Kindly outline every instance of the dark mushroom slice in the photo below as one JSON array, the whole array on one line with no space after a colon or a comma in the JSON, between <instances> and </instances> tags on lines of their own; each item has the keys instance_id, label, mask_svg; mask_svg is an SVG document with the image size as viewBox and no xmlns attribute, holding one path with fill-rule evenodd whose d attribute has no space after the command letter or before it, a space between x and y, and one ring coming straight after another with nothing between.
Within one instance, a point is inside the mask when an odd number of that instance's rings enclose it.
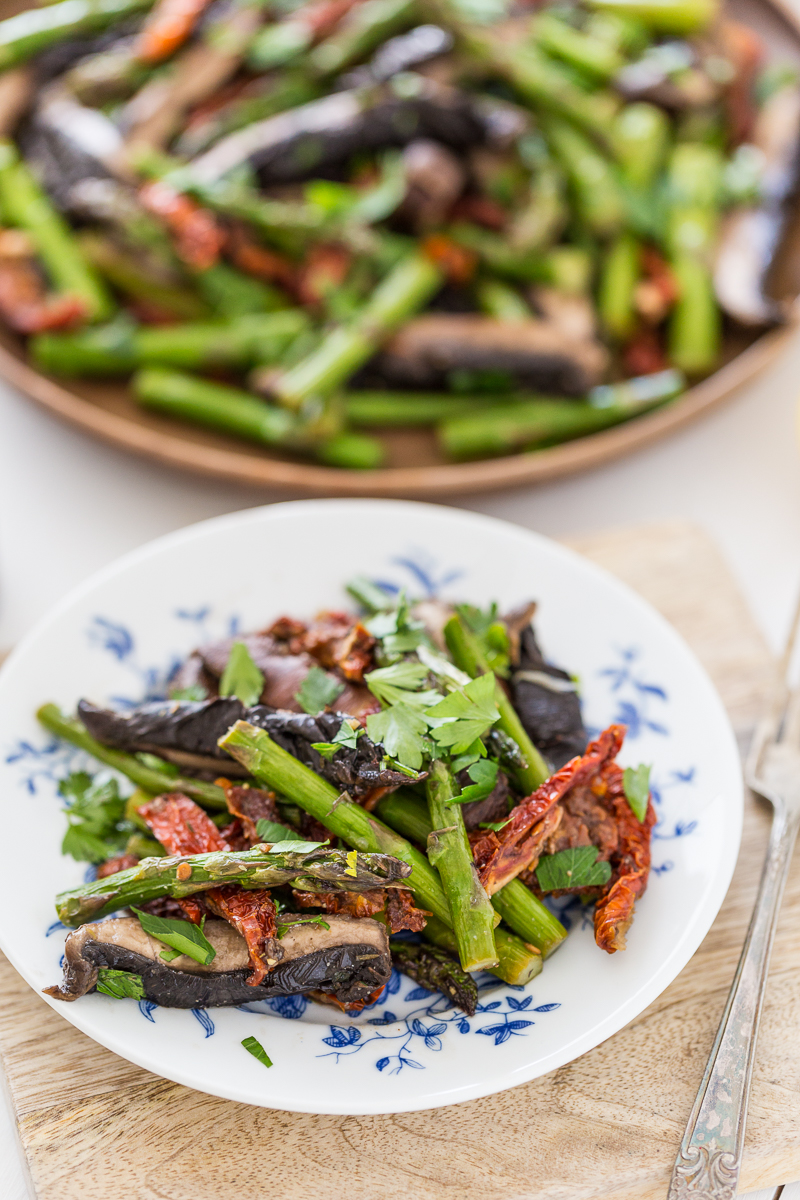
<instances>
[{"instance_id":1,"label":"dark mushroom slice","mask_svg":"<svg viewBox=\"0 0 800 1200\"><path fill-rule=\"evenodd\" d=\"M445 383L454 370L501 371L521 384L556 393L581 395L601 381L608 359L607 351L599 342L572 338L553 322L536 320L502 321L476 314L429 313L409 321L391 340L371 364L388 382L409 387L434 387Z\"/></svg>"},{"instance_id":2,"label":"dark mushroom slice","mask_svg":"<svg viewBox=\"0 0 800 1200\"><path fill-rule=\"evenodd\" d=\"M263 184L287 183L307 179L348 160L354 153L405 145L416 138L431 138L458 150L484 142L490 131L490 120L467 94L419 76L413 78L413 88L404 75L405 89L395 88L392 84L342 91L266 119L228 136L191 163L192 174L202 185L210 185L246 163L258 171Z\"/></svg>"},{"instance_id":3,"label":"dark mushroom slice","mask_svg":"<svg viewBox=\"0 0 800 1200\"><path fill-rule=\"evenodd\" d=\"M530 625L521 632L519 661L511 676L512 700L524 727L536 746L557 770L573 757L582 754L586 748L587 736L582 719L580 702L575 684L566 671L545 661L533 630Z\"/></svg>"},{"instance_id":4,"label":"dark mushroom slice","mask_svg":"<svg viewBox=\"0 0 800 1200\"><path fill-rule=\"evenodd\" d=\"M281 747L356 799L366 798L379 789L393 789L409 781L406 775L382 766L384 751L363 732L355 748L343 746L328 759L313 748L313 743L331 743L349 715L343 712L321 713L313 717L304 713L278 712L268 706L260 705L245 709L234 696L206 701L177 701L155 702L124 712L102 709L84 700L79 701L78 714L89 731L99 742L130 752L150 752L175 763L188 772L200 771L246 778L246 771L216 744L237 720L245 720L267 731Z\"/></svg>"},{"instance_id":5,"label":"dark mushroom slice","mask_svg":"<svg viewBox=\"0 0 800 1200\"><path fill-rule=\"evenodd\" d=\"M796 194L800 161L800 89L793 85L780 90L764 104L757 117L752 143L764 157L760 183L762 202L758 207L739 208L726 218L718 246L714 270L714 286L717 300L725 312L743 326L756 327L780 321L785 315L779 302L766 293L772 266L777 264L778 252L791 219L790 199Z\"/></svg>"},{"instance_id":6,"label":"dark mushroom slice","mask_svg":"<svg viewBox=\"0 0 800 1200\"><path fill-rule=\"evenodd\" d=\"M145 933L137 918L125 917L85 925L66 938L63 983L43 990L54 999L73 1001L95 989L99 967L127 972L140 977L145 999L166 1007L188 1008L230 1006L314 990L329 994L345 1006L363 1001L388 981L392 969L386 927L371 919L356 920L339 915L325 918L326 929L320 924L293 923L288 915L281 943L285 956L259 986L248 986L249 960L245 940L224 921L207 920L203 932L217 953L211 963L205 966L182 954L167 963L160 957L165 946Z\"/></svg>"}]
</instances>

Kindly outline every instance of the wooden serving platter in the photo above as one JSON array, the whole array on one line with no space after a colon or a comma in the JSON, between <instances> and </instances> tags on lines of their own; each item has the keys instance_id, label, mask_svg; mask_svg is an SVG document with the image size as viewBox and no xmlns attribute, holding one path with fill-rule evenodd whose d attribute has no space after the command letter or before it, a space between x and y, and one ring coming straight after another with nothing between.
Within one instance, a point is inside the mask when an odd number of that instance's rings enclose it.
<instances>
[{"instance_id":1,"label":"wooden serving platter","mask_svg":"<svg viewBox=\"0 0 800 1200\"><path fill-rule=\"evenodd\" d=\"M0 965L0 1048L21 1138L38 1200L103 1200L122 1195L141 1200L260 1200L267 1190L272 1200L577 1200L663 1200L673 1161L725 1000L751 911L767 838L769 815L751 796L747 804L742 850L728 897L699 951L670 987L632 1023L596 1049L548 1076L489 1098L428 1112L363 1117L311 1116L254 1108L197 1093L144 1072L84 1037L33 993L4 959ZM576 543L575 547L625 580L653 602L687 639L712 675L744 744L774 677L771 659L718 553L705 536L681 523L599 535ZM741 1187L742 1192L800 1177L800 875L797 862L789 882L777 934L756 1064Z\"/></svg>"},{"instance_id":2,"label":"wooden serving platter","mask_svg":"<svg viewBox=\"0 0 800 1200\"><path fill-rule=\"evenodd\" d=\"M375 430L386 446L388 465L380 470L364 472L336 469L303 462L246 442L140 409L123 383L88 381L61 382L29 366L22 340L0 328L0 377L62 419L106 441L174 467L287 494L341 496L443 497L543 482L598 466L668 435L727 400L769 364L798 325L795 300L800 294L800 207L792 218L771 283L773 294L787 303L788 315L785 325L761 334L727 331L722 367L668 406L609 430L543 450L460 464L443 460L431 430L408 429L385 432ZM800 63L800 12L790 0L728 0L725 11L756 29L773 57ZM0 0L0 18L30 5L29 0Z\"/></svg>"}]
</instances>

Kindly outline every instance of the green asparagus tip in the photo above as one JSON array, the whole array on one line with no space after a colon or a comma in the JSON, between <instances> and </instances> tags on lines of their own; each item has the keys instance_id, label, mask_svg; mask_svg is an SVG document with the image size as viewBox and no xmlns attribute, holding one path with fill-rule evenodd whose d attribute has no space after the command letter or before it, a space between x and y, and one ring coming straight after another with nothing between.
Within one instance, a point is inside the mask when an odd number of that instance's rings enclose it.
<instances>
[{"instance_id":1,"label":"green asparagus tip","mask_svg":"<svg viewBox=\"0 0 800 1200\"><path fill-rule=\"evenodd\" d=\"M318 459L326 465L343 469L372 470L381 467L385 459L385 448L379 439L352 432L343 432L322 443L316 452Z\"/></svg>"}]
</instances>

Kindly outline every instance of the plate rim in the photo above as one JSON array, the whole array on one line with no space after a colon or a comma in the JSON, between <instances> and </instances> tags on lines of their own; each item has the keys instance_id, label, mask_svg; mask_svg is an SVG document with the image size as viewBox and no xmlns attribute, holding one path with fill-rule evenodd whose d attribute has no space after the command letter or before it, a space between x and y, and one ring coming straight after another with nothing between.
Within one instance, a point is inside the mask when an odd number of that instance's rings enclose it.
<instances>
[{"instance_id":1,"label":"plate rim","mask_svg":"<svg viewBox=\"0 0 800 1200\"><path fill-rule=\"evenodd\" d=\"M88 1012L83 1020L80 1011L41 995L36 985L30 983L17 954L8 950L0 927L0 948L34 993L81 1032L114 1053L157 1076L207 1094L271 1109L322 1115L375 1115L428 1110L477 1099L526 1083L570 1063L620 1031L644 1011L677 977L701 945L724 901L738 859L744 815L744 787L738 749L730 718L707 671L685 639L653 605L612 573L567 546L537 532L502 519L447 506L392 499L376 501L382 507L402 510L410 507L453 518L467 526L501 527L524 541L537 542L553 554L598 576L658 625L667 638L682 646L706 684L709 702L715 707L731 753L731 762L737 764L735 796L725 798L735 808L727 828L727 858L720 860L699 913L691 921L692 936L675 948L656 971L612 1013L532 1065L505 1069L503 1082L497 1083L495 1072L490 1079L458 1087L458 1095L421 1096L417 1102L392 1103L390 1098L355 1107L350 1103L335 1103L336 1089L329 1089L332 1100L301 1103L257 1098L223 1082L209 1087L188 1070L162 1069L151 1054L132 1052L124 1038L105 1031L91 1033L85 1026L92 1022ZM253 507L209 518L167 533L127 552L90 575L59 600L20 641L0 668L0 689L16 663L62 615L108 580L129 570L141 561L174 546L202 538L208 529L279 519L285 513L339 509L375 507L365 499L309 499Z\"/></svg>"}]
</instances>

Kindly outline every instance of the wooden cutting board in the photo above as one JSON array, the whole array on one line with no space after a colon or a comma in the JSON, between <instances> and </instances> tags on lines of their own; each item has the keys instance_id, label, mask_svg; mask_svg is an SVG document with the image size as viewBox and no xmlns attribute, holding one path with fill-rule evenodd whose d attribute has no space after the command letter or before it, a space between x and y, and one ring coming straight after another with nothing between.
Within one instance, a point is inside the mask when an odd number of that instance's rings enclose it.
<instances>
[{"instance_id":1,"label":"wooden cutting board","mask_svg":"<svg viewBox=\"0 0 800 1200\"><path fill-rule=\"evenodd\" d=\"M367 1117L307 1116L250 1107L205 1096L146 1073L92 1042L46 1006L4 960L0 964L0 1045L21 1136L39 1200L107 1200L114 1195L146 1200L273 1200L588 1200L663 1200L670 1171L733 973L755 893L768 829L767 813L750 798L740 859L728 897L702 947L674 983L631 1025L577 1061L543 1078L486 1099L427 1112ZM744 742L763 703L773 670L767 651L715 547L699 532L681 523L597 535L573 544L645 595L684 635L710 672ZM795 863L778 929L756 1065L741 1192L800 1177L800 871Z\"/></svg>"}]
</instances>

